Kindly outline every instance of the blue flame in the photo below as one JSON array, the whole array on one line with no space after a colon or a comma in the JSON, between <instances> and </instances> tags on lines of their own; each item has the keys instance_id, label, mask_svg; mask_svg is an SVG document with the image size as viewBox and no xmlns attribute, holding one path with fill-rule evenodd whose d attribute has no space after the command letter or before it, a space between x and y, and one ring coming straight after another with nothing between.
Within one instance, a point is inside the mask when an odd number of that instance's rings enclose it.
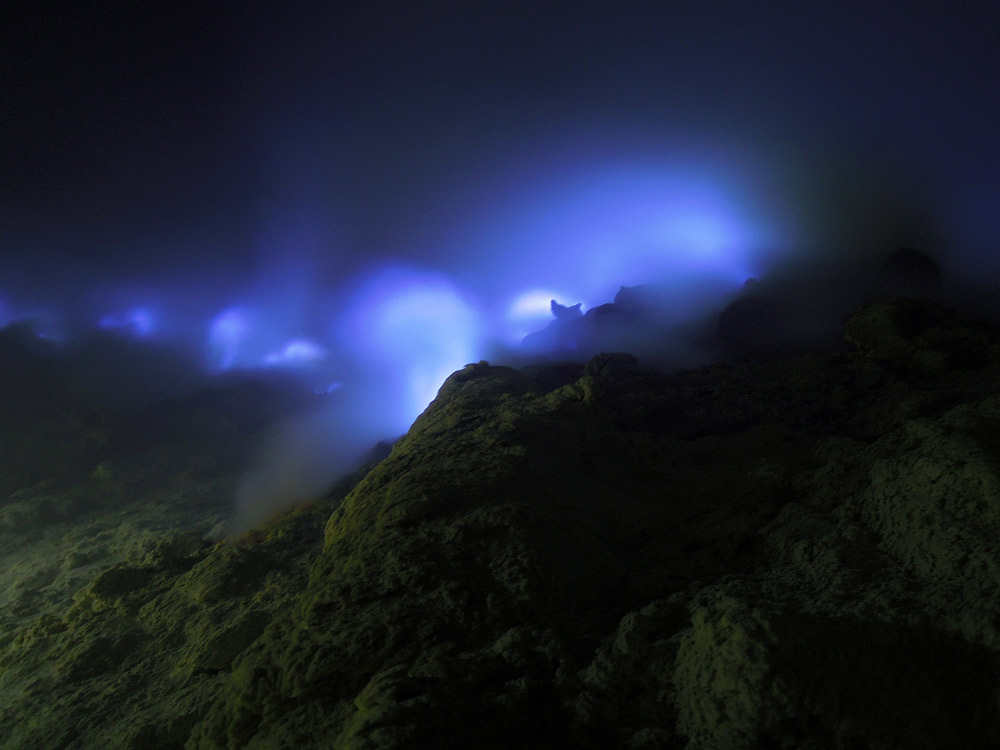
<instances>
[{"instance_id":1,"label":"blue flame","mask_svg":"<svg viewBox=\"0 0 1000 750\"><path fill-rule=\"evenodd\" d=\"M239 308L229 308L215 316L210 325L209 340L211 348L211 363L214 368L220 370L229 369L238 363L238 358L245 343L251 331L251 316L246 310Z\"/></svg>"},{"instance_id":2,"label":"blue flame","mask_svg":"<svg viewBox=\"0 0 1000 750\"><path fill-rule=\"evenodd\" d=\"M481 190L468 192L428 234L415 233L411 247L399 254L425 258L431 271L390 265L358 277L340 278L344 259L360 254L325 246L312 236L269 237L257 278L238 289L227 287L225 302L195 282L153 288L132 284L103 290L90 309L99 326L136 336L181 341L207 353L208 370L217 373L232 369L283 368L319 391L339 390L337 397L351 398L364 387L379 411L394 412L392 424L401 431L432 399L449 373L483 357L519 360L518 342L553 322L550 299L570 307L582 302L583 310L613 301L620 286L658 284L669 323L696 315L758 273L754 248L768 242L761 216L737 189L738 178L712 166L701 168L657 158L606 158L564 151L540 160L537 153L511 158L513 171L493 171ZM365 251L383 255L393 248L371 247Z\"/></svg>"},{"instance_id":3,"label":"blue flame","mask_svg":"<svg viewBox=\"0 0 1000 750\"><path fill-rule=\"evenodd\" d=\"M116 330L140 337L146 337L154 332L156 325L156 319L152 311L147 308L138 307L122 312L105 315L99 320L99 326L104 329Z\"/></svg>"},{"instance_id":4,"label":"blue flame","mask_svg":"<svg viewBox=\"0 0 1000 750\"><path fill-rule=\"evenodd\" d=\"M398 397L404 428L432 401L445 377L477 357L480 329L478 317L471 304L444 274L418 271L397 266L386 268L374 274L361 284L342 320L340 332L350 350L372 365L377 377L396 382L401 390Z\"/></svg>"},{"instance_id":5,"label":"blue flame","mask_svg":"<svg viewBox=\"0 0 1000 750\"><path fill-rule=\"evenodd\" d=\"M263 362L268 365L290 365L314 363L325 358L328 354L325 348L307 339L296 338L288 342L278 351L268 354Z\"/></svg>"},{"instance_id":6,"label":"blue flame","mask_svg":"<svg viewBox=\"0 0 1000 750\"><path fill-rule=\"evenodd\" d=\"M574 157L564 165L532 166L508 180L489 201L466 209L472 216L449 241L456 253L475 246L482 260L476 274L490 279L491 291L508 301L531 287L573 290L576 301L592 307L612 300L619 287L653 283L674 286L713 280L734 289L759 272L755 256L774 241L769 225L739 191L735 175L726 179L717 167L667 163L662 159L612 160L582 163Z\"/></svg>"}]
</instances>

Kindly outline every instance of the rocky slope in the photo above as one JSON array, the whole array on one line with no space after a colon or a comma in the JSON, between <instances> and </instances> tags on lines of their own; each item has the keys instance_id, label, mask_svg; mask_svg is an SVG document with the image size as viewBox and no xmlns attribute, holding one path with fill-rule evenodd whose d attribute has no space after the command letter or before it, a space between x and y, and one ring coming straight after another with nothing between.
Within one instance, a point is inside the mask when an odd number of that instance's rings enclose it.
<instances>
[{"instance_id":1,"label":"rocky slope","mask_svg":"<svg viewBox=\"0 0 1000 750\"><path fill-rule=\"evenodd\" d=\"M198 456L181 442L148 450L185 457L111 493L102 483L142 473L124 460L102 462L66 488L19 490L0 507L7 571L0 649L0 745L17 748L629 748L971 748L1000 746L1000 339L994 331L962 320L930 303L895 300L860 309L847 321L845 351L754 361L665 375L646 371L629 355L601 354L585 364L512 369L479 363L456 372L387 458L322 502L294 509L238 539L210 545L200 538L220 512L204 495L224 488L230 464L192 475ZM87 500L73 517L37 518L27 511L75 494Z\"/></svg>"}]
</instances>

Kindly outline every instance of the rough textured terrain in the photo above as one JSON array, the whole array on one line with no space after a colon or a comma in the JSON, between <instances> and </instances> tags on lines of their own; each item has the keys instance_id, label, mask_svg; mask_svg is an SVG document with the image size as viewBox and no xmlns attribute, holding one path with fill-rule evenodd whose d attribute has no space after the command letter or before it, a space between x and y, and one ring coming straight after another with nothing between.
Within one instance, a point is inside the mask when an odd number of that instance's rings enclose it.
<instances>
[{"instance_id":1,"label":"rough textured terrain","mask_svg":"<svg viewBox=\"0 0 1000 750\"><path fill-rule=\"evenodd\" d=\"M965 322L929 303L897 300L866 307L847 320L844 351L721 365L669 375L646 372L630 355L602 354L585 364L514 369L479 364L457 371L388 457L320 503L294 509L237 540L210 545L201 536L222 516L238 461L255 432L210 404L191 407L171 441L107 455L82 450L84 426L52 443L65 483L27 478L0 506L5 573L0 631L0 746L15 748L539 748L983 748L1000 746L1000 344L993 330ZM52 430L78 424L52 416Z\"/></svg>"}]
</instances>

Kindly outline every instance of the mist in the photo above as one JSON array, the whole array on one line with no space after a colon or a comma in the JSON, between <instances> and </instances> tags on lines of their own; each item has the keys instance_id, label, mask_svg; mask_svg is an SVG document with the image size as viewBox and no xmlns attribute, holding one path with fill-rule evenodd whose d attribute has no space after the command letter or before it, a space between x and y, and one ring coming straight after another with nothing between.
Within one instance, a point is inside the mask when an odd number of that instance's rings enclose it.
<instances>
[{"instance_id":1,"label":"mist","mask_svg":"<svg viewBox=\"0 0 1000 750\"><path fill-rule=\"evenodd\" d=\"M219 379L289 376L324 399L316 411L282 421L264 440L241 480L226 534L238 535L282 509L320 497L341 477L354 471L376 442L398 438L434 397L447 375L473 361L518 365L549 361L582 361L601 351L622 350L638 355L643 365L667 372L753 354L756 344L789 353L837 345L844 315L880 291L881 263L899 247L919 248L940 264L948 283L934 293L955 305L991 312L989 286L955 248L961 247L946 218L931 208L932 196L900 174L860 163L855 171L828 153L809 170L802 155L794 174L779 168L789 156L741 143L722 144L677 135L640 142L631 134L602 132L601 137L512 150L504 156L505 169L469 176L427 204L427 216L372 259L345 261L301 211L284 223L275 218L261 243L261 270L250 278L227 277L215 286L196 276L119 284L102 278L103 292L29 309L15 296L5 306L7 320L29 328L67 370L67 397L116 409L178 394ZM767 341L749 341L744 319L761 313L736 302L747 298L766 301ZM554 320L552 303L576 310L577 320ZM16 314L19 306L45 314Z\"/></svg>"},{"instance_id":2,"label":"mist","mask_svg":"<svg viewBox=\"0 0 1000 750\"><path fill-rule=\"evenodd\" d=\"M668 372L748 354L732 337L747 338L736 301L746 297L768 300L767 345L790 352L837 346L843 316L878 291L880 263L901 246L925 249L945 269L949 287L940 293L953 303L971 307L972 266L964 267L947 222L929 207L932 199L900 174L874 173L868 164L853 171L831 157L791 174L771 166L762 149L672 138L659 145L605 132L600 139L505 154L505 170L467 178L426 210L436 224L418 223L375 260L343 264L300 214L285 237L274 228L257 276L212 285L192 279L100 284L112 292L45 307L45 315L17 316L18 299L6 305L8 320L29 321L36 336L60 355L68 373L67 393L80 400L117 408L181 393L215 379L286 375L325 398L319 410L281 422L265 439L241 481L226 534L237 535L284 508L321 497L340 477L354 471L375 443L403 435L450 373L480 359L513 366L546 361L581 361L601 351L622 350L636 354L644 365ZM555 321L551 304L580 308L578 321ZM720 314L732 309L727 324L736 334L719 331ZM980 311L988 308L989 293L982 293Z\"/></svg>"},{"instance_id":3,"label":"mist","mask_svg":"<svg viewBox=\"0 0 1000 750\"><path fill-rule=\"evenodd\" d=\"M704 3L689 7L511 3L413 9L305 2L290 8L209 9L197 17L166 8L102 18L81 7L67 17L36 15L10 25L0 181L0 322L46 350L68 398L122 410L214 383L250 378L287 378L316 396L319 411L278 425L245 471L231 528L242 531L281 508L320 495L378 442L403 435L452 371L481 359L507 364L583 359L600 350L629 349L648 366L667 371L755 355L836 346L843 315L874 295L906 292L883 266L889 254L906 247L926 255L940 271L939 300L985 318L996 317L995 279L1000 278L1000 162L996 10L982 5L849 4L833 8ZM578 319L554 320L552 302L560 309L580 305Z\"/></svg>"}]
</instances>

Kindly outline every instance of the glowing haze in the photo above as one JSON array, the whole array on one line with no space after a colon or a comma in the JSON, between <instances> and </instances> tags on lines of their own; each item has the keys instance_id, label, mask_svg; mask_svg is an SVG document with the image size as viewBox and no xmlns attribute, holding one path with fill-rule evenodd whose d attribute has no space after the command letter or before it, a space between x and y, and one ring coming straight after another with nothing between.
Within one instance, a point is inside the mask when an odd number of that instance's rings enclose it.
<instances>
[{"instance_id":1,"label":"glowing haze","mask_svg":"<svg viewBox=\"0 0 1000 750\"><path fill-rule=\"evenodd\" d=\"M937 257L948 277L986 285L1000 274L1000 171L997 37L1000 11L991 3L462 3L386 4L306 2L255 6L138 4L109 17L84 3L59 15L28 5L4 24L0 148L0 324L29 319L40 337L70 346L95 332L148 346L163 342L197 360L206 376L294 372L330 404L322 419L282 427L249 473L239 502L244 526L274 507L318 492L376 440L404 432L450 372L475 359L516 360L519 341L551 321L550 302L590 309L611 301L621 286L657 284L668 329L718 311L749 277L772 277L829 312L850 299L858 271L897 247L917 247ZM129 370L110 362L106 377L128 382ZM687 350L685 362L712 353Z\"/></svg>"},{"instance_id":2,"label":"glowing haze","mask_svg":"<svg viewBox=\"0 0 1000 750\"><path fill-rule=\"evenodd\" d=\"M655 284L662 292L663 314L676 324L717 312L749 278L764 274L790 257L789 248L809 234L793 217L810 206L778 195L780 180L759 165L750 173L728 148L729 162L709 150L649 153L617 152L614 137L590 153L552 154L535 161L511 151L506 172L478 186L475 195L441 198L450 216L429 232L425 225L412 238L416 264L388 251L382 261L355 265L342 277L319 284L326 248L298 247L279 237L280 252L270 251L263 272L242 285L227 283L217 290L186 291L173 297L152 281L147 305L130 291L131 306L97 310L90 324L129 337L180 340L199 353L206 373L244 372L247 377L272 368L296 373L329 401L319 412L279 425L241 483L229 532L237 534L282 507L317 496L339 476L352 470L376 441L401 435L434 397L445 377L465 364L483 358L517 360L520 340L552 322L551 300L586 309L611 301L621 286ZM61 328L48 322L39 332ZM664 351L680 345L664 340Z\"/></svg>"}]
</instances>

